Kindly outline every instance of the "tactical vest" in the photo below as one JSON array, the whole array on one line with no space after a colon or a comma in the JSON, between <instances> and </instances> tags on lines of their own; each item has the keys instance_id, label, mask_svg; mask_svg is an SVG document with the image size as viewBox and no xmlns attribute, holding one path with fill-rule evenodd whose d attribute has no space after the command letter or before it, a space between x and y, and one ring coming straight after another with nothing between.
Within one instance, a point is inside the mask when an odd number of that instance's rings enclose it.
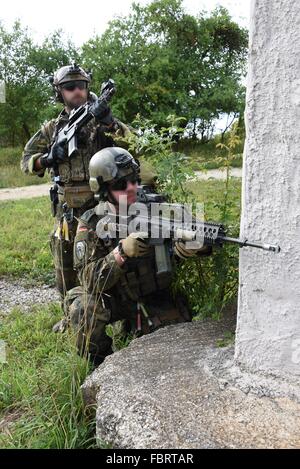
<instances>
[{"instance_id":1,"label":"tactical vest","mask_svg":"<svg viewBox=\"0 0 300 469\"><path fill-rule=\"evenodd\" d=\"M171 274L163 277L157 275L155 257L155 253L154 248L150 250L150 255L140 258L135 258L127 259L126 264L126 270L120 280L120 286L118 286L119 293L122 297L123 300L130 299L134 301L143 300L150 295L158 291L163 290L169 287L171 283Z\"/></svg>"},{"instance_id":2,"label":"tactical vest","mask_svg":"<svg viewBox=\"0 0 300 469\"><path fill-rule=\"evenodd\" d=\"M90 160L95 153L103 148L110 146L114 146L113 138L103 132L97 123L90 121L83 130L82 129L78 138L78 154L59 164L59 172L60 180L63 185L73 186L80 185L89 185L89 164ZM68 117L65 113L61 113L55 121L50 121L46 133L51 134L51 141L53 141L61 128L65 126L68 121ZM54 172L51 170L51 177L54 178Z\"/></svg>"},{"instance_id":3,"label":"tactical vest","mask_svg":"<svg viewBox=\"0 0 300 469\"><path fill-rule=\"evenodd\" d=\"M121 302L135 301L144 301L146 297L152 296L155 292L161 291L169 287L171 283L172 277L171 273L163 276L157 274L157 271L154 246L146 257L134 258L128 258L124 267L124 272L121 276L117 284L112 289L112 294L118 296ZM79 218L88 225L93 226L93 239L96 239L101 242L96 234L96 227L97 223L102 217L95 215L95 209L92 209L86 212ZM108 241L106 249L108 254L119 244L119 238L115 238Z\"/></svg>"},{"instance_id":4,"label":"tactical vest","mask_svg":"<svg viewBox=\"0 0 300 469\"><path fill-rule=\"evenodd\" d=\"M122 303L126 303L129 301L137 302L138 301L146 301L146 297L150 296L169 287L171 283L172 277L171 273L162 276L157 274L157 271L154 246L152 247L147 256L136 258L130 258L126 259L126 263L123 267L124 271L117 282L108 293L118 297ZM110 241L106 248L106 254L108 254L119 244L119 238L115 238ZM102 248L101 250L101 258L104 254ZM94 239L98 237L94 234ZM102 243L99 239L98 242Z\"/></svg>"},{"instance_id":5,"label":"tactical vest","mask_svg":"<svg viewBox=\"0 0 300 469\"><path fill-rule=\"evenodd\" d=\"M60 179L60 183L58 191L58 197L61 205L66 202L69 208L87 208L94 205L94 195L89 186L89 162L93 155L102 148L110 146L114 146L113 138L103 132L98 124L91 121L81 131L78 137L78 154L66 160L59 164L58 171ZM49 142L53 142L60 129L65 126L68 121L68 115L63 111L56 120L51 121L45 125L44 130L48 137ZM50 173L52 180L55 175L52 169Z\"/></svg>"}]
</instances>

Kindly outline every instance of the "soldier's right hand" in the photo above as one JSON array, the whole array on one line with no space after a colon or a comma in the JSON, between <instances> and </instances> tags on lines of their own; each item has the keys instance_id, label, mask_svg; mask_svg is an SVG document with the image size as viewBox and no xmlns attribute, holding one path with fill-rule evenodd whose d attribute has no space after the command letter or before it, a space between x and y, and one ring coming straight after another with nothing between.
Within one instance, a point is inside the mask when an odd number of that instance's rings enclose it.
<instances>
[{"instance_id":1,"label":"soldier's right hand","mask_svg":"<svg viewBox=\"0 0 300 469\"><path fill-rule=\"evenodd\" d=\"M41 166L45 168L53 167L55 164L59 164L65 160L67 156L66 147L64 143L54 143L50 150L48 154L43 155L41 158Z\"/></svg>"},{"instance_id":2,"label":"soldier's right hand","mask_svg":"<svg viewBox=\"0 0 300 469\"><path fill-rule=\"evenodd\" d=\"M150 247L145 240L148 236L148 234L144 232L133 232L126 238L120 241L121 247L121 253L127 257L141 257L146 255L149 251Z\"/></svg>"}]
</instances>

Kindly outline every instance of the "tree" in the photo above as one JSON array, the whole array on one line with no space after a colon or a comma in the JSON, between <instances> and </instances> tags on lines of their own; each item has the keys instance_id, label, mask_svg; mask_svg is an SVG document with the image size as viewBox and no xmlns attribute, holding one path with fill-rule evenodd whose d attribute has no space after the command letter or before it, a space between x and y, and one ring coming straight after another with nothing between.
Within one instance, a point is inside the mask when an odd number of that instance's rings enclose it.
<instances>
[{"instance_id":1,"label":"tree","mask_svg":"<svg viewBox=\"0 0 300 469\"><path fill-rule=\"evenodd\" d=\"M244 95L240 80L244 70L247 46L247 32L232 21L226 9L219 7L209 16L200 13L198 17L186 14L182 5L182 0L157 0L144 7L133 3L131 15L112 20L102 37L96 36L83 45L82 59L86 66L94 70L95 86L97 90L100 83L110 77L114 78L118 87L118 93L113 103L113 111L123 120L131 122L138 112L143 116L151 119L161 125L165 125L167 116L174 113L185 118L192 126L191 133L195 135L201 131L204 137L213 120L224 113L240 113L243 107Z\"/></svg>"},{"instance_id":2,"label":"tree","mask_svg":"<svg viewBox=\"0 0 300 469\"><path fill-rule=\"evenodd\" d=\"M48 75L60 66L70 63L71 59L78 58L78 54L70 42L64 43L61 31L57 31L44 40L43 44L39 46L34 43L27 28L23 28L18 20L16 21L10 33L0 23L0 80L5 81L6 95L6 103L1 103L0 126L0 144L5 145L11 145L24 144L45 118L53 117L52 89L48 81Z\"/></svg>"}]
</instances>

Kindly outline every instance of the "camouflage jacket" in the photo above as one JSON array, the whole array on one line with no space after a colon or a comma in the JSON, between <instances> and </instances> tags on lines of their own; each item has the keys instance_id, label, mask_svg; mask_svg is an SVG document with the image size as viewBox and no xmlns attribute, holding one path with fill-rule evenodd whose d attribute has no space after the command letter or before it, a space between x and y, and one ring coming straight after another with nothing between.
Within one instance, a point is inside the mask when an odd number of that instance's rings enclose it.
<instances>
[{"instance_id":1,"label":"camouflage jacket","mask_svg":"<svg viewBox=\"0 0 300 469\"><path fill-rule=\"evenodd\" d=\"M130 131L128 127L120 121L116 120L118 129L115 133L107 132L107 128L98 123L93 120L89 122L85 128L81 130L78 141L79 154L65 161L59 165L59 171L60 179L63 184L71 186L84 183L88 185L89 179L89 162L91 158L96 152L105 147L118 145L118 139L125 137ZM21 170L27 174L33 174L43 177L46 170L42 169L38 171L34 170L35 161L44 154L49 152L55 133L61 129L68 122L68 114L64 109L55 120L53 119L44 124L33 137L29 140L24 149L21 162ZM53 172L51 169L50 173L53 177Z\"/></svg>"},{"instance_id":2,"label":"camouflage jacket","mask_svg":"<svg viewBox=\"0 0 300 469\"><path fill-rule=\"evenodd\" d=\"M157 293L165 291L170 286L171 280L171 275L160 279L156 274L155 252L152 246L148 255L140 258L135 258L127 259L124 265L120 267L116 261L112 251L118 245L119 239L112 239L108 245L101 239L97 236L96 229L97 224L101 218L96 213L98 208L94 208L85 212L79 220L77 231L74 244L74 266L78 273L80 283L85 291L97 296L105 293L112 297L118 306L125 305L127 309L133 303L140 301L149 303L149 298L154 297L153 292Z\"/></svg>"}]
</instances>

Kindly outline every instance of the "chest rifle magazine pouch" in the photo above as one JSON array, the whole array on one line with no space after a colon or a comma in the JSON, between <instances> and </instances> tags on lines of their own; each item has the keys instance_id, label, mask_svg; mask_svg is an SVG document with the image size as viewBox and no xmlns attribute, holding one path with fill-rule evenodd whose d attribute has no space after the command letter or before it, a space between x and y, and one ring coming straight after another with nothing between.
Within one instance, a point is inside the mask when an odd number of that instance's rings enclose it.
<instances>
[{"instance_id":1,"label":"chest rifle magazine pouch","mask_svg":"<svg viewBox=\"0 0 300 469\"><path fill-rule=\"evenodd\" d=\"M162 243L164 244L159 244L155 245L155 251L156 273L157 281L160 288L165 288L169 284L172 268L170 257L169 248L167 243Z\"/></svg>"}]
</instances>

